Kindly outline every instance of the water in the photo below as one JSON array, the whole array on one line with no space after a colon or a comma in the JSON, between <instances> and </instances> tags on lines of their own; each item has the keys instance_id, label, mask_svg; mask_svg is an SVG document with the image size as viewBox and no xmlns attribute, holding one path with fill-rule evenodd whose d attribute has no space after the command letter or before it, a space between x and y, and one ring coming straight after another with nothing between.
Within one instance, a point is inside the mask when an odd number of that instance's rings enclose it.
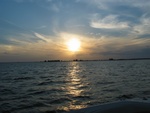
<instances>
[{"instance_id":1,"label":"water","mask_svg":"<svg viewBox=\"0 0 150 113\"><path fill-rule=\"evenodd\" d=\"M54 62L22 63L0 63L0 113L54 113L54 111L60 112L67 111L73 109L78 109L94 105L121 100L139 98L150 98L150 60L135 60L131 61L105 61L73 62Z\"/></svg>"}]
</instances>

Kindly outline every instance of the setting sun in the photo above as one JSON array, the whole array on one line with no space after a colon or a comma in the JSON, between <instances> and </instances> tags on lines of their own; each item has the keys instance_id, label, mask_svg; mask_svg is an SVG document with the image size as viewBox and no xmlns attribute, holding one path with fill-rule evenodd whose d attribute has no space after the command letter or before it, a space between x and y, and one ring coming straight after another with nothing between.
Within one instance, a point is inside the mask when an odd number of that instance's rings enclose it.
<instances>
[{"instance_id":1,"label":"setting sun","mask_svg":"<svg viewBox=\"0 0 150 113\"><path fill-rule=\"evenodd\" d=\"M71 39L67 42L67 46L69 50L73 52L78 51L79 51L80 45L80 41L78 39L74 38L72 39Z\"/></svg>"}]
</instances>

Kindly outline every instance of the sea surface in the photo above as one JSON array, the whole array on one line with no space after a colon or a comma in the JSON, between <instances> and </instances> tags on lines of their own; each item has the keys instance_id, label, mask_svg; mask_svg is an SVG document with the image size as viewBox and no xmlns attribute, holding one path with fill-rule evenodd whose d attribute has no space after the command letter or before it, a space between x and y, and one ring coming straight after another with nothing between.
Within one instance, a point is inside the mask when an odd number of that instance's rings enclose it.
<instances>
[{"instance_id":1,"label":"sea surface","mask_svg":"<svg viewBox=\"0 0 150 113\"><path fill-rule=\"evenodd\" d=\"M59 113L66 111L83 108L104 103L124 100L138 98L146 100L146 99L150 98L150 60L129 60L127 61L99 61L77 62L53 62L19 63L0 63L0 113L55 113L56 110Z\"/></svg>"}]
</instances>

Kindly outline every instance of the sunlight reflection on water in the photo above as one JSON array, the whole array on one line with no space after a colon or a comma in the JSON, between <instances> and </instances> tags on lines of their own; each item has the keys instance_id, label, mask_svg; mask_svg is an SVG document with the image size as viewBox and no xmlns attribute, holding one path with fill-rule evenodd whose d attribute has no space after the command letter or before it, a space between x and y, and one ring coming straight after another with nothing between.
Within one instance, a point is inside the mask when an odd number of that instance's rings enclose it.
<instances>
[{"instance_id":1,"label":"sunlight reflection on water","mask_svg":"<svg viewBox=\"0 0 150 113\"><path fill-rule=\"evenodd\" d=\"M84 94L81 94L85 91L79 87L84 86L83 82L82 84L82 79L80 75L79 74L80 70L81 72L80 67L78 62L70 62L67 76L66 78L68 82L69 80L69 84L66 85L66 89L68 92L67 91L68 95L69 95L74 98L77 98L82 96ZM77 100L72 100L67 107L64 107L64 110L75 109L85 108L87 106L85 105Z\"/></svg>"}]
</instances>

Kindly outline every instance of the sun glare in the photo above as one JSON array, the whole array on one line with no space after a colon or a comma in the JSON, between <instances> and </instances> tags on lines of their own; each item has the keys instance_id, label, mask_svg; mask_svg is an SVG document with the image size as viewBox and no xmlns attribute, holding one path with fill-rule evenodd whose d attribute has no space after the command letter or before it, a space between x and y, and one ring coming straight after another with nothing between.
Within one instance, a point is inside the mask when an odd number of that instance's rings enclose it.
<instances>
[{"instance_id":1,"label":"sun glare","mask_svg":"<svg viewBox=\"0 0 150 113\"><path fill-rule=\"evenodd\" d=\"M70 51L74 52L79 51L80 45L80 41L78 39L74 38L72 39L71 39L67 42L67 46Z\"/></svg>"}]
</instances>

